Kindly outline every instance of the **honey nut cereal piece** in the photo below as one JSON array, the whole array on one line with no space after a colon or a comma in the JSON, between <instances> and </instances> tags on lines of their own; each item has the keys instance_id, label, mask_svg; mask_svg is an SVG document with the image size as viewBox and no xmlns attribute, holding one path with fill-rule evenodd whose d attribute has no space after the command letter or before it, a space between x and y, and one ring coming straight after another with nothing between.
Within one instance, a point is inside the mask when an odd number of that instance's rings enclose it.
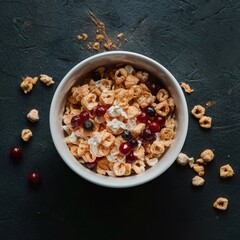
<instances>
[{"instance_id":1,"label":"honey nut cereal piece","mask_svg":"<svg viewBox=\"0 0 240 240\"><path fill-rule=\"evenodd\" d=\"M144 83L148 80L149 74L146 72L141 71L137 71L135 74L135 75L140 81L140 82Z\"/></svg>"},{"instance_id":2,"label":"honey nut cereal piece","mask_svg":"<svg viewBox=\"0 0 240 240\"><path fill-rule=\"evenodd\" d=\"M146 166L144 162L141 160L136 160L132 165L132 169L134 170L136 174L139 174L145 171L145 166Z\"/></svg>"},{"instance_id":3,"label":"honey nut cereal piece","mask_svg":"<svg viewBox=\"0 0 240 240\"><path fill-rule=\"evenodd\" d=\"M173 118L169 118L167 119L166 119L165 123L165 127L168 128L174 129L175 127L175 119Z\"/></svg>"},{"instance_id":4,"label":"honey nut cereal piece","mask_svg":"<svg viewBox=\"0 0 240 240\"><path fill-rule=\"evenodd\" d=\"M176 160L178 164L183 165L183 166L187 165L189 161L189 157L184 153L179 153L179 154Z\"/></svg>"},{"instance_id":5,"label":"honey nut cereal piece","mask_svg":"<svg viewBox=\"0 0 240 240\"><path fill-rule=\"evenodd\" d=\"M163 88L159 90L156 96L158 101L161 102L168 99L169 97L169 92L165 89Z\"/></svg>"},{"instance_id":6,"label":"honey nut cereal piece","mask_svg":"<svg viewBox=\"0 0 240 240\"><path fill-rule=\"evenodd\" d=\"M206 164L206 162L201 158L200 158L195 161L199 164Z\"/></svg>"},{"instance_id":7,"label":"honey nut cereal piece","mask_svg":"<svg viewBox=\"0 0 240 240\"><path fill-rule=\"evenodd\" d=\"M26 79L25 77L20 85L21 88L24 92L26 94L32 90L34 84L35 85L37 83L38 79L38 77L30 78L32 77L26 77Z\"/></svg>"},{"instance_id":8,"label":"honey nut cereal piece","mask_svg":"<svg viewBox=\"0 0 240 240\"><path fill-rule=\"evenodd\" d=\"M120 84L124 82L126 79L128 74L126 70L127 69L122 68L118 69L115 73L114 80L115 78L116 84Z\"/></svg>"},{"instance_id":9,"label":"honey nut cereal piece","mask_svg":"<svg viewBox=\"0 0 240 240\"><path fill-rule=\"evenodd\" d=\"M135 69L130 65L127 65L124 67L128 74L132 74L135 73Z\"/></svg>"},{"instance_id":10,"label":"honey nut cereal piece","mask_svg":"<svg viewBox=\"0 0 240 240\"><path fill-rule=\"evenodd\" d=\"M41 74L40 77L40 81L42 82L47 86L53 85L54 83L54 82L53 78L45 74Z\"/></svg>"},{"instance_id":11,"label":"honey nut cereal piece","mask_svg":"<svg viewBox=\"0 0 240 240\"><path fill-rule=\"evenodd\" d=\"M136 157L140 160L144 160L145 154L145 150L143 146L139 145L133 152Z\"/></svg>"},{"instance_id":12,"label":"honey nut cereal piece","mask_svg":"<svg viewBox=\"0 0 240 240\"><path fill-rule=\"evenodd\" d=\"M140 123L138 124L131 129L132 136L135 137L136 137L141 134L144 129L146 125L144 123Z\"/></svg>"},{"instance_id":13,"label":"honey nut cereal piece","mask_svg":"<svg viewBox=\"0 0 240 240\"><path fill-rule=\"evenodd\" d=\"M125 82L124 83L127 89L129 89L133 86L137 85L139 81L140 80L136 77L130 74L130 75L127 76Z\"/></svg>"},{"instance_id":14,"label":"honey nut cereal piece","mask_svg":"<svg viewBox=\"0 0 240 240\"><path fill-rule=\"evenodd\" d=\"M175 107L175 102L173 98L171 97L170 96L167 100L168 104L170 108L170 111L174 111Z\"/></svg>"},{"instance_id":15,"label":"honey nut cereal piece","mask_svg":"<svg viewBox=\"0 0 240 240\"><path fill-rule=\"evenodd\" d=\"M199 119L203 117L205 113L205 108L204 107L200 105L196 105L196 107L195 105L191 111L192 115L197 118Z\"/></svg>"},{"instance_id":16,"label":"honey nut cereal piece","mask_svg":"<svg viewBox=\"0 0 240 240\"><path fill-rule=\"evenodd\" d=\"M78 150L77 153L79 157L81 157L85 154L86 154L87 151L89 151L89 146L87 142L88 141L82 140L81 140L78 146Z\"/></svg>"},{"instance_id":17,"label":"honey nut cereal piece","mask_svg":"<svg viewBox=\"0 0 240 240\"><path fill-rule=\"evenodd\" d=\"M205 174L204 170L204 166L196 164L193 164L193 168L194 170L200 177L204 175Z\"/></svg>"},{"instance_id":18,"label":"honey nut cereal piece","mask_svg":"<svg viewBox=\"0 0 240 240\"><path fill-rule=\"evenodd\" d=\"M129 106L127 109L127 114L128 118L133 119L131 118L136 118L140 113L141 112L140 109L134 106Z\"/></svg>"},{"instance_id":19,"label":"honey nut cereal piece","mask_svg":"<svg viewBox=\"0 0 240 240\"><path fill-rule=\"evenodd\" d=\"M99 98L101 104L106 105L112 105L114 101L115 97L115 95L114 91L110 90L106 92L102 92Z\"/></svg>"},{"instance_id":20,"label":"honey nut cereal piece","mask_svg":"<svg viewBox=\"0 0 240 240\"><path fill-rule=\"evenodd\" d=\"M132 166L130 163L126 163L124 164L125 166L125 171L124 175L127 176L129 176L131 174L131 170Z\"/></svg>"},{"instance_id":21,"label":"honey nut cereal piece","mask_svg":"<svg viewBox=\"0 0 240 240\"><path fill-rule=\"evenodd\" d=\"M165 147L162 141L156 140L152 143L152 144L150 148L150 152L154 154L159 154L157 155L161 154L160 155L165 151Z\"/></svg>"},{"instance_id":22,"label":"honey nut cereal piece","mask_svg":"<svg viewBox=\"0 0 240 240\"><path fill-rule=\"evenodd\" d=\"M230 165L229 164L225 164L227 165L224 165L220 167L220 177L225 178L232 177L234 175L234 171Z\"/></svg>"},{"instance_id":23,"label":"honey nut cereal piece","mask_svg":"<svg viewBox=\"0 0 240 240\"><path fill-rule=\"evenodd\" d=\"M212 150L211 149L207 149L203 151L200 155L201 159L206 163L207 163L213 160L215 155L214 154Z\"/></svg>"},{"instance_id":24,"label":"honey nut cereal piece","mask_svg":"<svg viewBox=\"0 0 240 240\"><path fill-rule=\"evenodd\" d=\"M84 38L80 35L77 35L77 40L80 41Z\"/></svg>"},{"instance_id":25,"label":"honey nut cereal piece","mask_svg":"<svg viewBox=\"0 0 240 240\"><path fill-rule=\"evenodd\" d=\"M212 118L208 116L203 116L203 117L199 119L199 121L200 127L208 129L211 128L212 122Z\"/></svg>"},{"instance_id":26,"label":"honey nut cereal piece","mask_svg":"<svg viewBox=\"0 0 240 240\"><path fill-rule=\"evenodd\" d=\"M23 141L28 142L31 138L33 135L31 130L29 129L23 129L21 133L21 137Z\"/></svg>"},{"instance_id":27,"label":"honey nut cereal piece","mask_svg":"<svg viewBox=\"0 0 240 240\"><path fill-rule=\"evenodd\" d=\"M166 141L170 140L174 138L175 134L174 130L171 128L164 127L166 128L162 128L160 132L160 139Z\"/></svg>"},{"instance_id":28,"label":"honey nut cereal piece","mask_svg":"<svg viewBox=\"0 0 240 240\"><path fill-rule=\"evenodd\" d=\"M118 176L123 176L126 172L126 170L125 163L117 162L115 162L113 166L113 170L115 175Z\"/></svg>"},{"instance_id":29,"label":"honey nut cereal piece","mask_svg":"<svg viewBox=\"0 0 240 240\"><path fill-rule=\"evenodd\" d=\"M100 42L102 42L102 41L104 38L105 37L101 34L97 34L96 36L96 40Z\"/></svg>"},{"instance_id":30,"label":"honey nut cereal piece","mask_svg":"<svg viewBox=\"0 0 240 240\"><path fill-rule=\"evenodd\" d=\"M103 92L107 92L109 89L110 91L113 83L111 83L113 82L107 79L101 79L101 81L100 79L98 83L99 87L98 88Z\"/></svg>"},{"instance_id":31,"label":"honey nut cereal piece","mask_svg":"<svg viewBox=\"0 0 240 240\"><path fill-rule=\"evenodd\" d=\"M96 51L99 51L100 49L100 43L99 42L95 42L93 45L93 49Z\"/></svg>"},{"instance_id":32,"label":"honey nut cereal piece","mask_svg":"<svg viewBox=\"0 0 240 240\"><path fill-rule=\"evenodd\" d=\"M79 158L78 151L78 146L74 145L69 146L70 148L70 150L72 154L75 158Z\"/></svg>"},{"instance_id":33,"label":"honey nut cereal piece","mask_svg":"<svg viewBox=\"0 0 240 240\"><path fill-rule=\"evenodd\" d=\"M148 166L153 166L157 164L158 162L158 158L154 157L152 158L147 155L145 158L145 160Z\"/></svg>"},{"instance_id":34,"label":"honey nut cereal piece","mask_svg":"<svg viewBox=\"0 0 240 240\"><path fill-rule=\"evenodd\" d=\"M39 120L39 116L38 111L39 110L33 109L27 114L27 119L31 122L37 122Z\"/></svg>"},{"instance_id":35,"label":"honey nut cereal piece","mask_svg":"<svg viewBox=\"0 0 240 240\"><path fill-rule=\"evenodd\" d=\"M95 94L91 93L89 93L89 94L83 97L81 101L82 107L83 105L86 109L91 110L99 104L96 102L97 96Z\"/></svg>"},{"instance_id":36,"label":"honey nut cereal piece","mask_svg":"<svg viewBox=\"0 0 240 240\"><path fill-rule=\"evenodd\" d=\"M213 202L213 207L219 210L226 210L228 206L228 199L223 197L219 197L219 199L218 197L214 203Z\"/></svg>"},{"instance_id":37,"label":"honey nut cereal piece","mask_svg":"<svg viewBox=\"0 0 240 240\"><path fill-rule=\"evenodd\" d=\"M170 111L170 108L167 100L165 100L161 102L156 105L155 110L157 113L159 115L163 117L167 116Z\"/></svg>"},{"instance_id":38,"label":"honey nut cereal piece","mask_svg":"<svg viewBox=\"0 0 240 240\"><path fill-rule=\"evenodd\" d=\"M184 90L186 93L190 93L194 92L194 89L191 88L190 85L183 82L181 82L180 85Z\"/></svg>"},{"instance_id":39,"label":"honey nut cereal piece","mask_svg":"<svg viewBox=\"0 0 240 240\"><path fill-rule=\"evenodd\" d=\"M205 180L201 177L197 175L192 179L192 185L195 186L202 186L205 182Z\"/></svg>"},{"instance_id":40,"label":"honey nut cereal piece","mask_svg":"<svg viewBox=\"0 0 240 240\"><path fill-rule=\"evenodd\" d=\"M83 36L83 40L86 41L88 39L88 35L85 33L83 33L82 36Z\"/></svg>"},{"instance_id":41,"label":"honey nut cereal piece","mask_svg":"<svg viewBox=\"0 0 240 240\"><path fill-rule=\"evenodd\" d=\"M108 148L109 147L114 143L115 137L115 136L110 133L106 131L103 131L100 133L101 137L101 143L104 147Z\"/></svg>"}]
</instances>

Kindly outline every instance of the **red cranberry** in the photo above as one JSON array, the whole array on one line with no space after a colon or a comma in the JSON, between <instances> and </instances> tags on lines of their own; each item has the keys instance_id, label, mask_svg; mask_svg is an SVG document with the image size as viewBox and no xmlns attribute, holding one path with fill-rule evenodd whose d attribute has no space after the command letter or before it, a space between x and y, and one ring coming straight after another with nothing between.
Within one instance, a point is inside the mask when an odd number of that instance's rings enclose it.
<instances>
[{"instance_id":1,"label":"red cranberry","mask_svg":"<svg viewBox=\"0 0 240 240\"><path fill-rule=\"evenodd\" d=\"M126 162L131 163L135 161L136 159L137 161L137 157L135 156L133 151L131 151L126 157Z\"/></svg>"},{"instance_id":2,"label":"red cranberry","mask_svg":"<svg viewBox=\"0 0 240 240\"><path fill-rule=\"evenodd\" d=\"M142 135L144 140L150 141L150 140L154 139L155 133L154 135L154 131L153 133L149 128L145 129L144 128Z\"/></svg>"},{"instance_id":3,"label":"red cranberry","mask_svg":"<svg viewBox=\"0 0 240 240\"><path fill-rule=\"evenodd\" d=\"M148 121L148 117L146 112L142 111L137 117L137 120L141 123L146 123Z\"/></svg>"},{"instance_id":4,"label":"red cranberry","mask_svg":"<svg viewBox=\"0 0 240 240\"><path fill-rule=\"evenodd\" d=\"M10 156L14 158L20 158L22 155L22 149L19 147L14 147L10 149Z\"/></svg>"},{"instance_id":5,"label":"red cranberry","mask_svg":"<svg viewBox=\"0 0 240 240\"><path fill-rule=\"evenodd\" d=\"M165 123L165 118L160 116L155 116L154 118L154 122L155 121L160 125L158 126L163 127Z\"/></svg>"},{"instance_id":6,"label":"red cranberry","mask_svg":"<svg viewBox=\"0 0 240 240\"><path fill-rule=\"evenodd\" d=\"M100 117L104 115L107 111L107 108L104 106L98 106L95 111L96 115Z\"/></svg>"},{"instance_id":7,"label":"red cranberry","mask_svg":"<svg viewBox=\"0 0 240 240\"><path fill-rule=\"evenodd\" d=\"M154 121L149 124L149 128L152 132L156 133L154 132L159 132L161 129L160 124L159 126L158 122Z\"/></svg>"},{"instance_id":8,"label":"red cranberry","mask_svg":"<svg viewBox=\"0 0 240 240\"><path fill-rule=\"evenodd\" d=\"M40 174L36 172L33 172L28 175L28 179L29 183L34 184L38 184L39 183L41 178L40 179Z\"/></svg>"},{"instance_id":9,"label":"red cranberry","mask_svg":"<svg viewBox=\"0 0 240 240\"><path fill-rule=\"evenodd\" d=\"M119 148L120 153L124 155L127 155L131 152L132 148L130 144L131 143L126 142L122 142Z\"/></svg>"},{"instance_id":10,"label":"red cranberry","mask_svg":"<svg viewBox=\"0 0 240 240\"><path fill-rule=\"evenodd\" d=\"M80 117L80 115L75 115L77 116L72 117L71 121L71 125L74 127L78 127L82 125L83 121L83 119L84 118Z\"/></svg>"},{"instance_id":11,"label":"red cranberry","mask_svg":"<svg viewBox=\"0 0 240 240\"><path fill-rule=\"evenodd\" d=\"M86 111L82 111L79 115L83 120L83 122L89 119L89 113Z\"/></svg>"}]
</instances>

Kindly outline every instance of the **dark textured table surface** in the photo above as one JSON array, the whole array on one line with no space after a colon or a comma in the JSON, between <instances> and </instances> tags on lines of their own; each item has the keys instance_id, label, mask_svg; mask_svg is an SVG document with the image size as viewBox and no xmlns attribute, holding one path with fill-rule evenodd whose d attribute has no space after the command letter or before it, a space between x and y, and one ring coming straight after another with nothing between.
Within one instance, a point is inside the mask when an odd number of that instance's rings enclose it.
<instances>
[{"instance_id":1,"label":"dark textured table surface","mask_svg":"<svg viewBox=\"0 0 240 240\"><path fill-rule=\"evenodd\" d=\"M1 128L0 147L0 240L78 239L240 239L240 201L239 180L240 108L239 104L240 96L240 2L236 0L199 0L125 1L111 1L43 0L0 0L0 124ZM111 189L97 186L84 180L71 171L60 158L54 146L50 135L48 118L51 99L55 90L63 77L73 66L82 60L97 53L93 50L87 50L87 44L94 39L96 28L88 15L91 10L105 24L109 35L116 40L118 33L123 32L128 41L123 41L119 50L128 50L144 54L156 60L169 69L179 82L188 82L195 92L186 96L189 112L195 104L205 105L209 101L215 101L215 105L207 109L207 114L213 118L213 124L211 130L203 131L191 114L188 135L182 151L197 158L202 150L209 148L214 149L215 157L214 161L206 166L204 186L197 188L191 187L191 179L195 174L193 170L174 163L164 174L144 185L127 189ZM38 76L43 73L54 77L55 83L52 87L47 87L39 82L30 94L24 94L19 86L24 76ZM30 171L38 171L42 178L40 187L34 190L28 185L27 176ZM229 198L228 210L223 212L213 209L212 204L218 196ZM219 167L228 163L233 167L235 174L231 179L219 179ZM9 156L9 148L16 145L23 146L23 158L17 164ZM31 125L26 119L26 114L33 108L39 109L40 121ZM23 128L30 128L33 132L33 138L24 144L19 134ZM89 35L88 41L77 42L76 36L85 32Z\"/></svg>"}]
</instances>

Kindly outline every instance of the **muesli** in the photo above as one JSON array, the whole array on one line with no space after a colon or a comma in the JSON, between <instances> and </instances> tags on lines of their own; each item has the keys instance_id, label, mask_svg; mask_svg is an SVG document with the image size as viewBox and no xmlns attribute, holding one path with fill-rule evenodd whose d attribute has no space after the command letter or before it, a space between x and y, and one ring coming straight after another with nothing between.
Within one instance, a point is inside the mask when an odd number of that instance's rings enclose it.
<instances>
[{"instance_id":1,"label":"muesli","mask_svg":"<svg viewBox=\"0 0 240 240\"><path fill-rule=\"evenodd\" d=\"M67 99L63 116L63 128L66 134L65 139L68 146L75 159L91 170L103 175L114 176L125 176L142 173L148 168L154 166L172 143L175 135L175 127L176 123L175 114L175 103L168 90L145 71L135 69L129 65L120 65L109 68L100 67L89 74L85 80L83 85L73 86Z\"/></svg>"}]
</instances>

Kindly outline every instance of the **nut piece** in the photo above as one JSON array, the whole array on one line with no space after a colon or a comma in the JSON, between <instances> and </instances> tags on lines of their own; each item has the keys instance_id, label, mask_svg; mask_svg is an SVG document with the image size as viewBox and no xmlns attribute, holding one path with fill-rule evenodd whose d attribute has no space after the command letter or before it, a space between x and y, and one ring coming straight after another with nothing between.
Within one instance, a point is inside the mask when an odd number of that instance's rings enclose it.
<instances>
[{"instance_id":1,"label":"nut piece","mask_svg":"<svg viewBox=\"0 0 240 240\"><path fill-rule=\"evenodd\" d=\"M47 76L49 75L41 74L40 77L40 81L41 81L47 86L53 85L54 83L53 79L52 78L52 77Z\"/></svg>"},{"instance_id":2,"label":"nut piece","mask_svg":"<svg viewBox=\"0 0 240 240\"><path fill-rule=\"evenodd\" d=\"M193 168L194 170L200 177L204 175L205 174L204 170L204 166L196 164L193 164Z\"/></svg>"},{"instance_id":3,"label":"nut piece","mask_svg":"<svg viewBox=\"0 0 240 240\"><path fill-rule=\"evenodd\" d=\"M29 129L23 129L21 135L22 140L26 142L30 140L30 139L33 135L31 130Z\"/></svg>"},{"instance_id":4,"label":"nut piece","mask_svg":"<svg viewBox=\"0 0 240 240\"><path fill-rule=\"evenodd\" d=\"M188 164L190 159L186 154L182 153L179 153L179 154L176 160L178 164L183 165L183 166L187 164L187 162ZM191 159L192 161L192 158Z\"/></svg>"},{"instance_id":5,"label":"nut piece","mask_svg":"<svg viewBox=\"0 0 240 240\"><path fill-rule=\"evenodd\" d=\"M200 105L195 105L197 106L194 106L191 112L194 116L195 117L199 119L200 119L204 116L205 112L205 108L204 107Z\"/></svg>"},{"instance_id":6,"label":"nut piece","mask_svg":"<svg viewBox=\"0 0 240 240\"><path fill-rule=\"evenodd\" d=\"M38 77L30 78L32 77L27 77L25 78L24 78L22 83L20 85L21 88L24 92L26 94L32 90L34 84L35 85L37 83L38 79Z\"/></svg>"},{"instance_id":7,"label":"nut piece","mask_svg":"<svg viewBox=\"0 0 240 240\"><path fill-rule=\"evenodd\" d=\"M225 165L220 168L220 177L224 178L231 177L234 175L234 172L232 168L229 164Z\"/></svg>"},{"instance_id":8,"label":"nut piece","mask_svg":"<svg viewBox=\"0 0 240 240\"><path fill-rule=\"evenodd\" d=\"M228 199L226 198L220 197L213 203L213 207L220 210L226 210L228 206Z\"/></svg>"},{"instance_id":9,"label":"nut piece","mask_svg":"<svg viewBox=\"0 0 240 240\"><path fill-rule=\"evenodd\" d=\"M197 175L192 179L192 185L195 186L202 186L205 182L205 180L201 177Z\"/></svg>"},{"instance_id":10,"label":"nut piece","mask_svg":"<svg viewBox=\"0 0 240 240\"><path fill-rule=\"evenodd\" d=\"M205 129L211 128L212 122L212 118L207 116L204 116L199 119L199 123L202 128L207 128Z\"/></svg>"},{"instance_id":11,"label":"nut piece","mask_svg":"<svg viewBox=\"0 0 240 240\"><path fill-rule=\"evenodd\" d=\"M200 155L201 159L206 163L211 162L214 158L215 155L214 154L212 150L208 149L204 150Z\"/></svg>"},{"instance_id":12,"label":"nut piece","mask_svg":"<svg viewBox=\"0 0 240 240\"><path fill-rule=\"evenodd\" d=\"M184 90L186 93L190 93L194 92L194 89L190 89L192 88L189 86L190 85L183 82L181 82L180 85Z\"/></svg>"},{"instance_id":13,"label":"nut piece","mask_svg":"<svg viewBox=\"0 0 240 240\"><path fill-rule=\"evenodd\" d=\"M28 120L31 122L36 122L40 119L39 118L38 110L34 109L32 109L27 115Z\"/></svg>"}]
</instances>

